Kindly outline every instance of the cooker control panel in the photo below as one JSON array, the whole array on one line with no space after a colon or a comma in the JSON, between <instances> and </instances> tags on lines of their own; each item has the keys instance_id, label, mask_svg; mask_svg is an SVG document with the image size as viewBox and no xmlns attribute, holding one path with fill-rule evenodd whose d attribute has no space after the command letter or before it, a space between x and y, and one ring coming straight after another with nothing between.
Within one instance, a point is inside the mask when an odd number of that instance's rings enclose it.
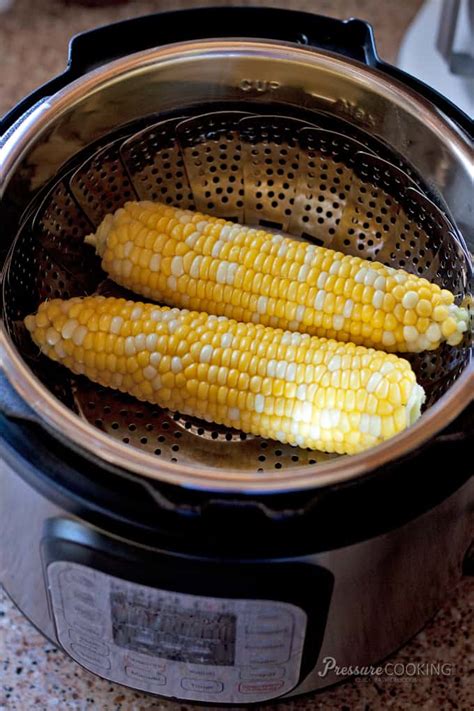
<instances>
[{"instance_id":1,"label":"cooker control panel","mask_svg":"<svg viewBox=\"0 0 474 711\"><path fill-rule=\"evenodd\" d=\"M294 604L270 600L229 599L191 595L139 585L73 562L55 561L48 565L48 581L59 642L74 659L87 669L105 678L146 692L189 700L208 702L242 703L261 701L277 697L291 690L298 683L307 621L306 613Z\"/></svg>"}]
</instances>

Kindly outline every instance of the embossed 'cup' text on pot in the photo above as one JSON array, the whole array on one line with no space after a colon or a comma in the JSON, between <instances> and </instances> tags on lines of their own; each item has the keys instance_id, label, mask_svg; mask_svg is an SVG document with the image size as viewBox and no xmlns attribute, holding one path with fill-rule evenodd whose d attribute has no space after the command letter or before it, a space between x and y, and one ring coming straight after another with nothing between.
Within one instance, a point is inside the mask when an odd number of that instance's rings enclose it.
<instances>
[{"instance_id":1,"label":"embossed 'cup' text on pot","mask_svg":"<svg viewBox=\"0 0 474 711\"><path fill-rule=\"evenodd\" d=\"M246 92L251 91L255 91L259 93L271 92L277 90L281 85L281 83L275 80L252 79L244 78L239 82L239 87L241 90Z\"/></svg>"}]
</instances>

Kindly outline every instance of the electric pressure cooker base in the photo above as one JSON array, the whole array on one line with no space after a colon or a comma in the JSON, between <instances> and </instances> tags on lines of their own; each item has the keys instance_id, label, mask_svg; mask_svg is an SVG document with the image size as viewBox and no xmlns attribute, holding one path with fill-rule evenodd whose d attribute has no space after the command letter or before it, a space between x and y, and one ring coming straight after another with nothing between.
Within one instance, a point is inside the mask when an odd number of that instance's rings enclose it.
<instances>
[{"instance_id":1,"label":"electric pressure cooker base","mask_svg":"<svg viewBox=\"0 0 474 711\"><path fill-rule=\"evenodd\" d=\"M222 8L141 18L81 35L72 42L69 69L13 110L4 121L1 184L2 329L0 335L0 579L17 607L46 635L83 666L102 677L160 696L218 704L256 702L309 692L340 680L333 672L323 674L323 658L332 657L340 667L376 663L404 643L434 614L462 574L463 560L472 539L473 483L471 470L473 381L470 342L412 358L413 367L428 393L426 412L406 433L355 457L331 457L260 440L110 395L38 358L25 335L21 320L45 298L108 291L98 264L84 249L83 238L107 212L131 197L158 199L285 231L297 237L401 266L452 289L458 302L469 300L472 244L472 186L467 117L424 85L377 60L369 27L358 21L342 22L300 13L256 8ZM201 39L229 34L266 40Z\"/></svg>"},{"instance_id":2,"label":"electric pressure cooker base","mask_svg":"<svg viewBox=\"0 0 474 711\"><path fill-rule=\"evenodd\" d=\"M433 509L392 531L354 544L312 555L256 560L241 560L178 555L117 537L72 515L53 503L27 482L4 461L0 470L0 537L9 544L2 547L0 574L7 593L23 613L41 631L82 666L104 678L153 694L203 702L243 704L305 693L340 681L333 671L323 674L325 656L334 658L339 667L375 664L406 642L433 616L461 577L463 559L473 535L465 513L474 498L471 480Z\"/></svg>"}]
</instances>

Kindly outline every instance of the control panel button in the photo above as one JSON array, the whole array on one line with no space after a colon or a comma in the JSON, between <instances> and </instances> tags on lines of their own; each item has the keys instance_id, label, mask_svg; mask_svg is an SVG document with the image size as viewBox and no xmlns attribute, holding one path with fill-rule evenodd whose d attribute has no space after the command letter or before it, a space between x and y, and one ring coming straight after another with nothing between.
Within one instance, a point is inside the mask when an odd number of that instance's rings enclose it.
<instances>
[{"instance_id":1,"label":"control panel button","mask_svg":"<svg viewBox=\"0 0 474 711\"><path fill-rule=\"evenodd\" d=\"M245 630L246 635L257 635L261 636L270 635L278 635L285 636L291 633L291 626L286 626L282 623L276 623L272 624L263 622L252 625L246 625Z\"/></svg>"},{"instance_id":2,"label":"control panel button","mask_svg":"<svg viewBox=\"0 0 474 711\"><path fill-rule=\"evenodd\" d=\"M88 662L102 669L110 669L111 664L108 658L94 652L91 648L78 643L71 643L70 648L72 651L74 657L78 660Z\"/></svg>"},{"instance_id":3,"label":"control panel button","mask_svg":"<svg viewBox=\"0 0 474 711\"><path fill-rule=\"evenodd\" d=\"M287 647L281 647L266 649L246 649L247 665L256 665L279 664L286 662L288 660L289 656Z\"/></svg>"},{"instance_id":4,"label":"control panel button","mask_svg":"<svg viewBox=\"0 0 474 711\"><path fill-rule=\"evenodd\" d=\"M90 592L81 588L74 588L72 593L75 600L79 601L78 602L88 606L95 607L97 606L97 601L93 594Z\"/></svg>"},{"instance_id":5,"label":"control panel button","mask_svg":"<svg viewBox=\"0 0 474 711\"><path fill-rule=\"evenodd\" d=\"M276 635L269 636L251 635L246 638L246 649L252 650L287 649L289 646L288 640L282 636L274 636Z\"/></svg>"},{"instance_id":6,"label":"control panel button","mask_svg":"<svg viewBox=\"0 0 474 711\"><path fill-rule=\"evenodd\" d=\"M87 635L78 630L70 629L69 632L69 637L71 641L81 645L87 647L95 653L103 655L108 656L110 651L109 647L104 643L94 639L92 639Z\"/></svg>"},{"instance_id":7,"label":"control panel button","mask_svg":"<svg viewBox=\"0 0 474 711\"><path fill-rule=\"evenodd\" d=\"M61 581L75 585L81 586L87 589L94 587L95 583L94 577L92 573L79 570L75 569L69 569L62 572L60 576Z\"/></svg>"},{"instance_id":8,"label":"control panel button","mask_svg":"<svg viewBox=\"0 0 474 711\"><path fill-rule=\"evenodd\" d=\"M151 656L134 652L132 653L128 652L127 656L125 661L132 666L148 666L152 664L154 668L162 672L166 671L166 664L154 657L149 657Z\"/></svg>"},{"instance_id":9,"label":"control panel button","mask_svg":"<svg viewBox=\"0 0 474 711\"><path fill-rule=\"evenodd\" d=\"M96 637L103 638L105 630L104 626L100 624L89 624L84 620L73 616L70 624L77 630L85 634L90 637ZM68 621L71 619L68 615Z\"/></svg>"},{"instance_id":10,"label":"control panel button","mask_svg":"<svg viewBox=\"0 0 474 711\"><path fill-rule=\"evenodd\" d=\"M165 676L152 666L145 667L144 665L136 666L129 665L125 667L125 672L128 677L138 679L144 679L153 681L159 685L165 685L167 680Z\"/></svg>"},{"instance_id":11,"label":"control panel button","mask_svg":"<svg viewBox=\"0 0 474 711\"><path fill-rule=\"evenodd\" d=\"M264 629L276 629L284 627L291 627L294 622L293 616L288 612L284 610L279 610L278 613L263 611L260 613L248 615L246 617L246 626L252 629L252 630L257 627L261 627Z\"/></svg>"},{"instance_id":12,"label":"control panel button","mask_svg":"<svg viewBox=\"0 0 474 711\"><path fill-rule=\"evenodd\" d=\"M188 691L192 691L202 693L221 693L224 687L223 683L219 681L204 679L185 678L181 680L181 684L182 688Z\"/></svg>"},{"instance_id":13,"label":"control panel button","mask_svg":"<svg viewBox=\"0 0 474 711\"><path fill-rule=\"evenodd\" d=\"M254 668L250 667L241 669L240 676L241 680L269 680L282 679L285 675L285 667L258 667Z\"/></svg>"},{"instance_id":14,"label":"control panel button","mask_svg":"<svg viewBox=\"0 0 474 711\"><path fill-rule=\"evenodd\" d=\"M186 669L186 673L192 676L203 678L213 678L217 677L218 673L217 671L211 668L205 666L197 665L187 665Z\"/></svg>"},{"instance_id":15,"label":"control panel button","mask_svg":"<svg viewBox=\"0 0 474 711\"><path fill-rule=\"evenodd\" d=\"M283 680L279 681L261 681L243 682L239 684L239 691L244 694L256 694L271 693L277 691L282 688L284 684Z\"/></svg>"},{"instance_id":16,"label":"control panel button","mask_svg":"<svg viewBox=\"0 0 474 711\"><path fill-rule=\"evenodd\" d=\"M94 623L92 624L100 623L103 615L100 611L91 607L86 607L81 603L73 604L69 610L68 608L68 616L81 620L85 621L87 623Z\"/></svg>"}]
</instances>

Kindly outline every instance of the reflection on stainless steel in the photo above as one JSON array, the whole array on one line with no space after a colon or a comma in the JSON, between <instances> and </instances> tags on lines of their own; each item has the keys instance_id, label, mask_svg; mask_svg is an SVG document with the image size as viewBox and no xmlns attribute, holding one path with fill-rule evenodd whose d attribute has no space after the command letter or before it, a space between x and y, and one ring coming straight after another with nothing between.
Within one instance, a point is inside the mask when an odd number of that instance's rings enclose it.
<instances>
[{"instance_id":1,"label":"reflection on stainless steel","mask_svg":"<svg viewBox=\"0 0 474 711\"><path fill-rule=\"evenodd\" d=\"M104 208L100 190L100 163L105 164L121 195L159 188L152 178L157 167L135 152L151 145L172 168L164 194L178 204L193 202L239 219L248 213L252 222L264 219L298 235L321 240L324 244L420 270L465 296L469 266L453 226L417 188L416 172L461 226L469 223L472 197L470 147L459 130L408 89L355 62L276 43L240 41L205 41L176 45L135 55L94 71L47 101L34 120L19 125L3 147L1 184L11 221L6 228L8 239L13 240L20 214L40 187L66 167L77 170L77 152L95 142L70 186L68 177L60 180L33 222L26 221L16 243L5 282L7 324L16 346L3 330L0 334L1 363L18 392L33 406L40 420L73 446L101 456L105 461L174 483L217 489L280 489L323 485L355 477L401 455L433 436L465 407L471 398L474 377L466 349L437 353L424 364L427 377L445 377L424 417L403 434L366 453L349 458L322 457L268 443L269 457L258 439L241 440L236 433L207 428L158 413L145 412L144 427L137 426L145 408L90 396L89 387L61 381L33 365L35 377L20 356L27 348L18 325L23 303L53 294L78 294L96 290L102 277L93 258L82 249L82 237ZM146 125L156 124L161 113L185 111L195 117L203 112L203 103L235 101L241 110L256 114L267 103L280 114L265 135L265 121L228 112L210 127L201 117L169 124L157 138ZM218 182L230 197L225 205L199 165L203 149L214 166L222 157L235 168L236 182ZM282 196L276 200L257 160L281 161L277 183ZM322 121L323 129L283 118L286 107L334 113L314 113L314 125ZM400 155L416 170L411 177L390 162L393 155ZM362 217L368 188L375 206L367 226ZM343 178L344 188L336 202L330 190ZM147 439L147 425L158 428L158 442ZM124 128L119 141L110 141L118 123ZM73 403L86 418L81 419L64 405ZM250 196L259 187L262 209ZM352 228L355 236L346 244L344 231ZM187 177L183 188L175 189L182 172ZM175 424L181 424L181 437L172 434ZM32 258L25 276L26 255ZM98 157L89 159L95 149L102 151ZM48 391L38 378L52 387Z\"/></svg>"}]
</instances>

